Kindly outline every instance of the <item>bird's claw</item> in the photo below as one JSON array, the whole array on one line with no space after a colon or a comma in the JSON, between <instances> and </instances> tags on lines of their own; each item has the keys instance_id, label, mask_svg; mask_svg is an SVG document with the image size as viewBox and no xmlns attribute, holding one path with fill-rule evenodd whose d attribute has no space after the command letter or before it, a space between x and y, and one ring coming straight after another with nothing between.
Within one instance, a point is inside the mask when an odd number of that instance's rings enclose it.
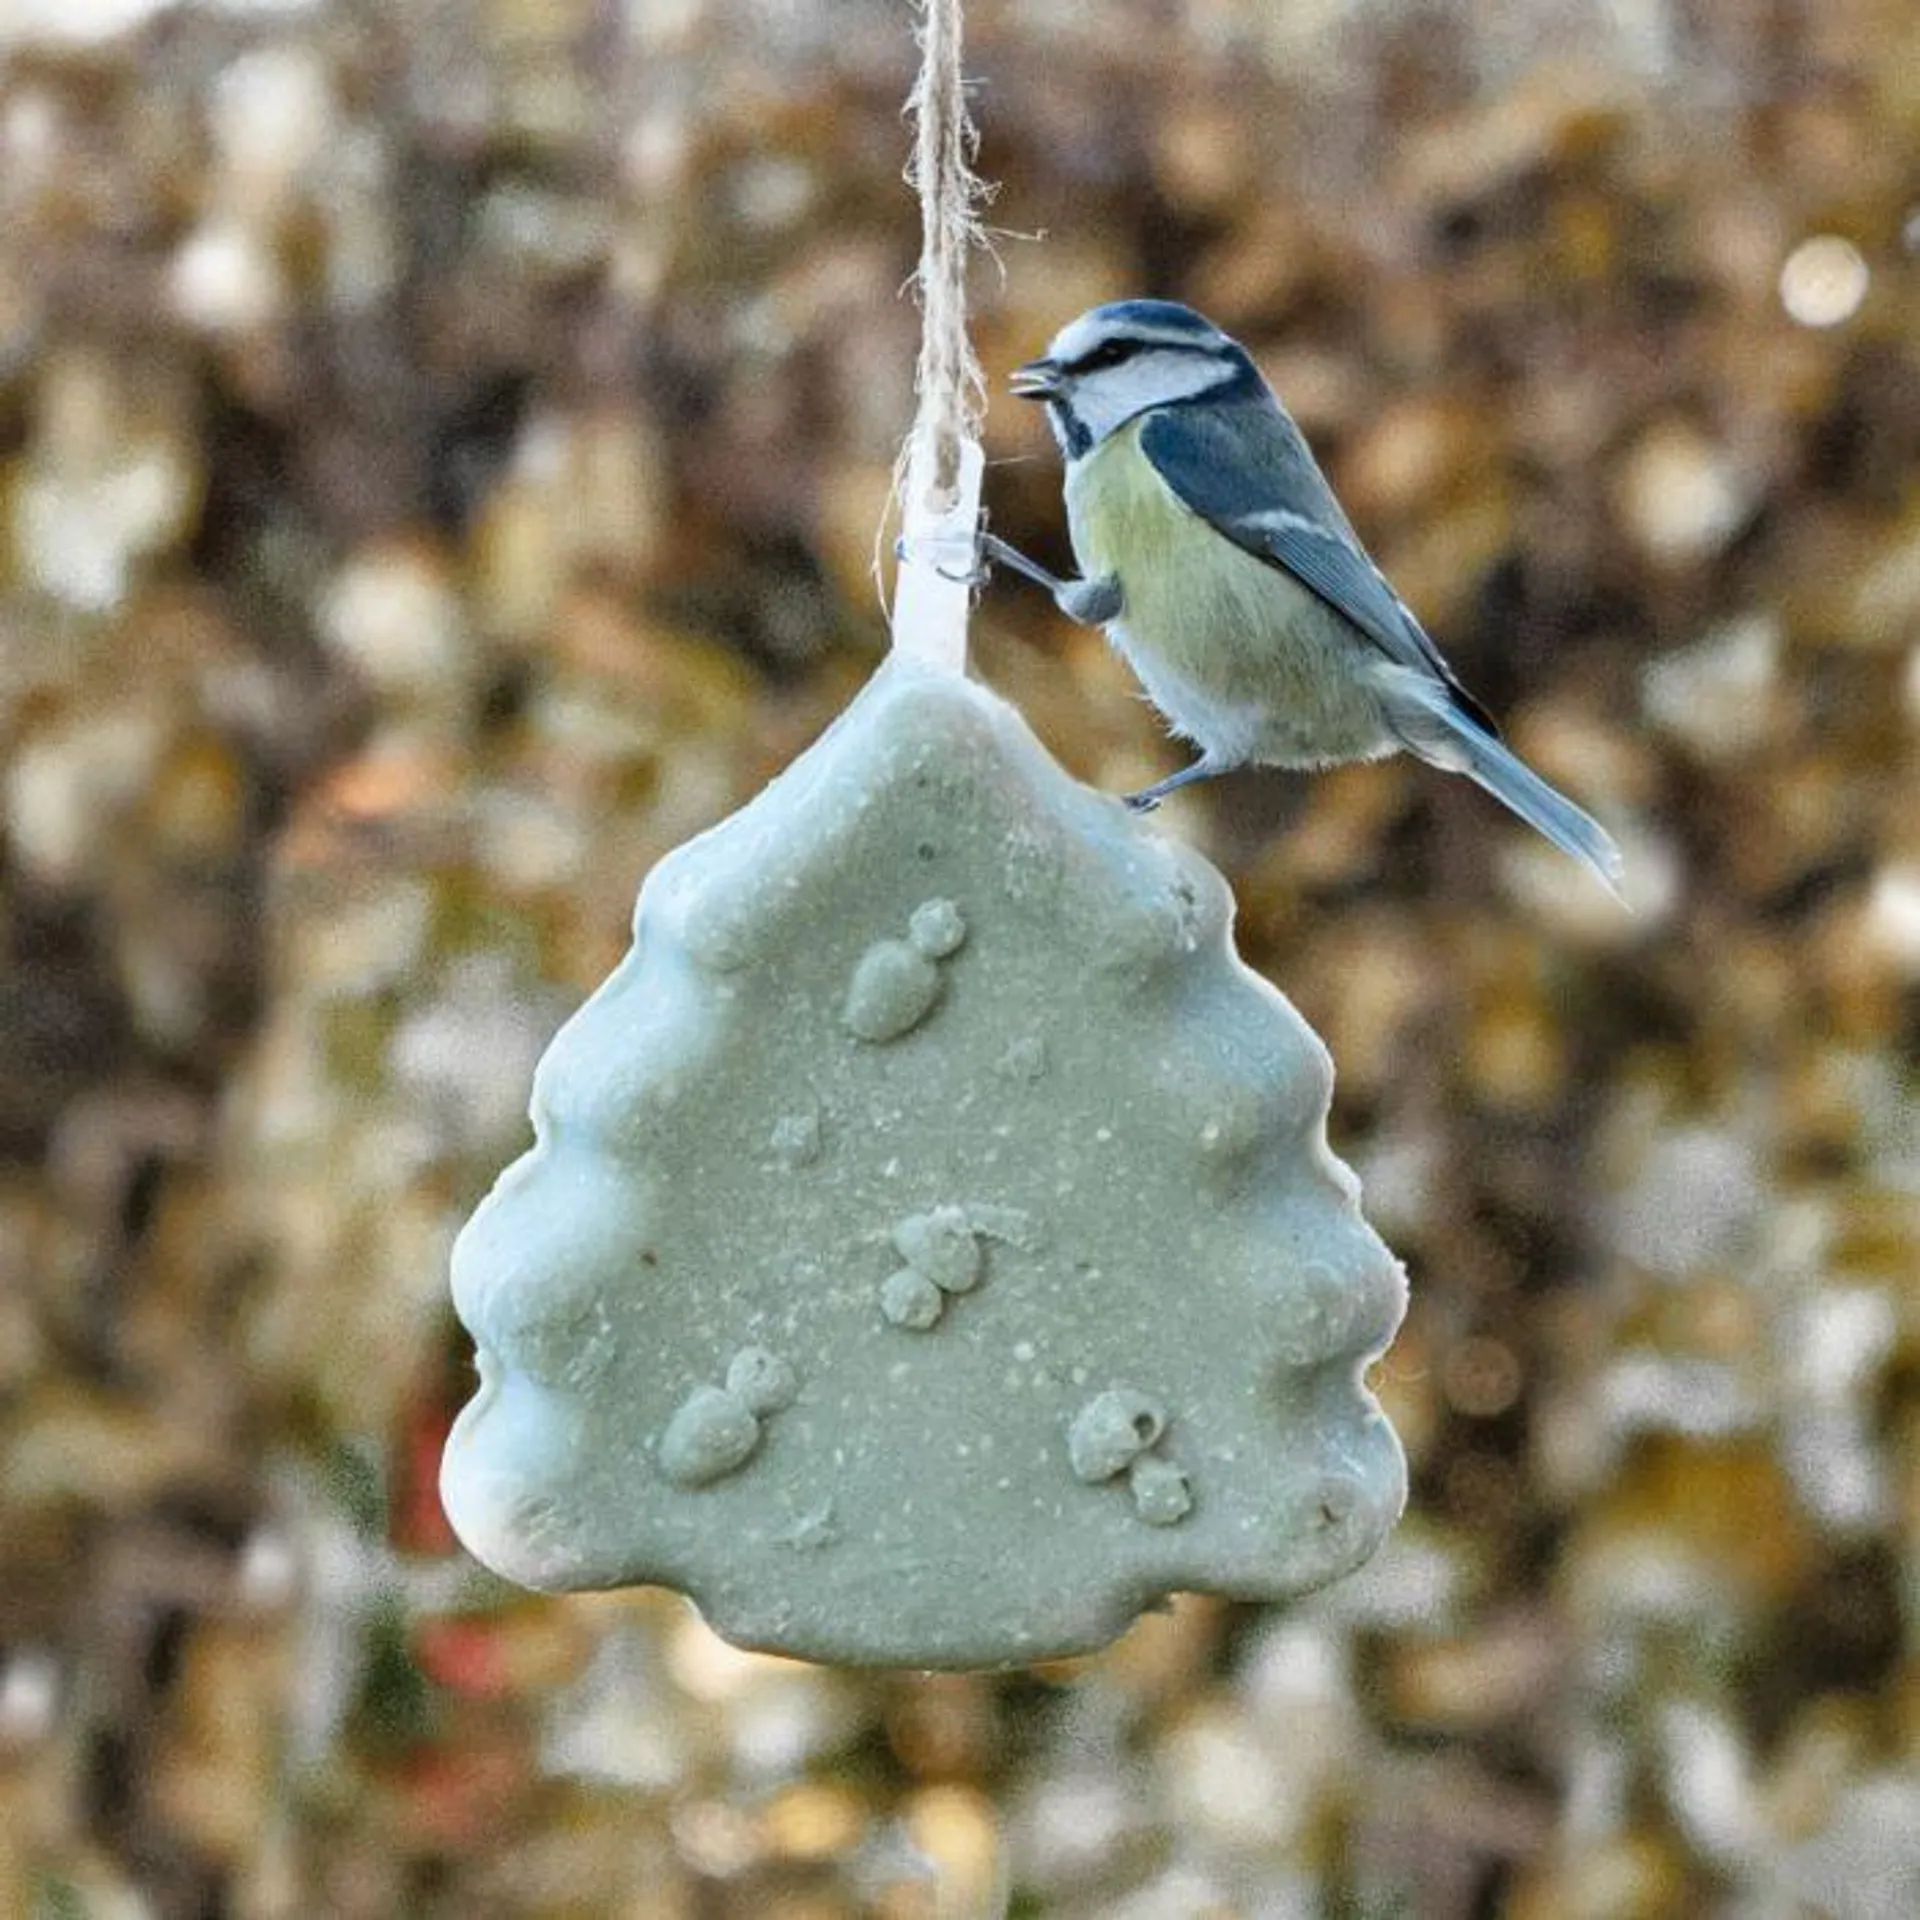
<instances>
[{"instance_id":1,"label":"bird's claw","mask_svg":"<svg viewBox=\"0 0 1920 1920\"><path fill-rule=\"evenodd\" d=\"M925 556L925 562L943 580L970 588L985 586L991 571L978 557L978 543L972 546L974 557L972 564L964 572L954 572L930 555ZM896 561L907 564L918 557L905 535L896 536L893 549Z\"/></svg>"}]
</instances>

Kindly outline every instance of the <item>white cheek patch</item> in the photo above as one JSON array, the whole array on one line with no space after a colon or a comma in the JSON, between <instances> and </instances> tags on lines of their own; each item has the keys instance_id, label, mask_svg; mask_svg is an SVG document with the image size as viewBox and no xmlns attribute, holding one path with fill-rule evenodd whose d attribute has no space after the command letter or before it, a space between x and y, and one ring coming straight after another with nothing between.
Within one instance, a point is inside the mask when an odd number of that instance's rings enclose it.
<instances>
[{"instance_id":1,"label":"white cheek patch","mask_svg":"<svg viewBox=\"0 0 1920 1920\"><path fill-rule=\"evenodd\" d=\"M1148 349L1115 366L1076 380L1072 393L1073 410L1096 442L1148 409L1196 396L1231 383L1237 371L1230 362L1205 354L1173 349Z\"/></svg>"}]
</instances>

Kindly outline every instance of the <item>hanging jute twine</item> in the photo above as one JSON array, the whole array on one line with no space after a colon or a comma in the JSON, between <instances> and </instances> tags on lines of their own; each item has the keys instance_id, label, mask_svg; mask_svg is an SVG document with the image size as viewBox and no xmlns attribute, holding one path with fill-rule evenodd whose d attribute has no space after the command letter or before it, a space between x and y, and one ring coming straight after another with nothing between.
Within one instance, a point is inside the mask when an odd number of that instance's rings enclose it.
<instances>
[{"instance_id":1,"label":"hanging jute twine","mask_svg":"<svg viewBox=\"0 0 1920 1920\"><path fill-rule=\"evenodd\" d=\"M895 489L904 541L891 625L896 653L943 672L965 673L969 592L979 517L982 455L977 436L985 386L966 331L965 275L969 251L983 236L975 213L987 193L970 168L977 140L967 112L961 67L962 0L917 0L922 65L907 104L916 136L907 175L918 194L923 220L923 251L914 277L922 310L922 338L916 374L918 401L915 422L896 469Z\"/></svg>"},{"instance_id":2,"label":"hanging jute twine","mask_svg":"<svg viewBox=\"0 0 1920 1920\"><path fill-rule=\"evenodd\" d=\"M967 111L962 70L962 0L920 0L921 67L907 105L916 135L907 177L919 194L924 242L916 276L922 309L922 336L916 378L919 402L914 439L926 438L932 457L932 485L950 497L957 481L961 443L977 433L985 389L967 332L965 278L969 252L983 238L976 212L986 193L971 169L978 138Z\"/></svg>"}]
</instances>

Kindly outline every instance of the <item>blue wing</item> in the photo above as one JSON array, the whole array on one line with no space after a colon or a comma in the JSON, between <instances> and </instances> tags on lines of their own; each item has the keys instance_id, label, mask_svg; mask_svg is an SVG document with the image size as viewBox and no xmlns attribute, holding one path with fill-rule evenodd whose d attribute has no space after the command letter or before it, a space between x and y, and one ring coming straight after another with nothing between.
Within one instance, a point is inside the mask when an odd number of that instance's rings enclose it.
<instances>
[{"instance_id":1,"label":"blue wing","mask_svg":"<svg viewBox=\"0 0 1920 1920\"><path fill-rule=\"evenodd\" d=\"M1184 505L1249 554L1284 570L1345 618L1391 662L1439 680L1461 712L1490 735L1499 732L1489 715L1460 684L1431 640L1365 552L1297 427L1266 392L1242 400L1167 407L1148 416L1139 443L1150 464ZM1255 482L1257 493L1241 483L1243 475Z\"/></svg>"}]
</instances>

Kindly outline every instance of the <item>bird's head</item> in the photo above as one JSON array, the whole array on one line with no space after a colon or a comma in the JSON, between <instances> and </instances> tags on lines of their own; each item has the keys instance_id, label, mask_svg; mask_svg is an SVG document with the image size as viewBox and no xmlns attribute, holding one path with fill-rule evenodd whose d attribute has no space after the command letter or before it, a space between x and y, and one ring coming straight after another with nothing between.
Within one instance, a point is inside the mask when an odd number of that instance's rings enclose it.
<instances>
[{"instance_id":1,"label":"bird's head","mask_svg":"<svg viewBox=\"0 0 1920 1920\"><path fill-rule=\"evenodd\" d=\"M1229 336L1191 308L1174 302L1142 299L1108 303L1083 313L1060 330L1041 357L1014 370L1011 385L1016 396L1043 401L1065 458L1076 460L1137 415L1156 407L1212 396L1259 378L1244 350Z\"/></svg>"}]
</instances>

